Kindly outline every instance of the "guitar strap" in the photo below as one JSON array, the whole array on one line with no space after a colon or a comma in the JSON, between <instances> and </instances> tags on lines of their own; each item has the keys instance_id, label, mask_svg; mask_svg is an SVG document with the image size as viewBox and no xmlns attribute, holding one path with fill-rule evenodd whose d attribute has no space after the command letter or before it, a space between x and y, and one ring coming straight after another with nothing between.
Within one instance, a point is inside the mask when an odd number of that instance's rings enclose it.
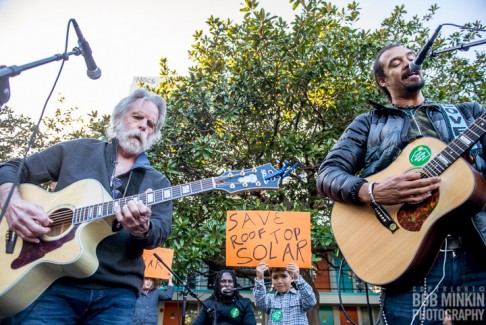
<instances>
[{"instance_id":1,"label":"guitar strap","mask_svg":"<svg viewBox=\"0 0 486 325\"><path fill-rule=\"evenodd\" d=\"M438 104L444 117L449 133L450 139L451 141L463 133L468 127L465 121L465 119L460 111L455 105L451 104ZM475 151L475 152L479 151L479 147L478 147L477 143L472 147L471 152Z\"/></svg>"},{"instance_id":2,"label":"guitar strap","mask_svg":"<svg viewBox=\"0 0 486 325\"><path fill-rule=\"evenodd\" d=\"M465 120L460 111L455 105L449 104L450 105L439 104L440 107L447 125L451 141L462 133L467 127ZM472 217L472 223L484 245L483 247L486 247L486 212L484 207L482 212L478 213ZM476 142L470 150L470 154L474 159L476 170L484 174L486 170L486 165L483 158L479 155L481 152L481 147Z\"/></svg>"},{"instance_id":3,"label":"guitar strap","mask_svg":"<svg viewBox=\"0 0 486 325\"><path fill-rule=\"evenodd\" d=\"M460 111L455 105L451 104L438 104L444 117L445 122L449 133L450 142L463 133L468 127L464 117ZM485 166L484 161L479 155L481 153L481 149L477 142L475 143L470 150L470 154L474 159L476 169L481 172L485 170Z\"/></svg>"}]
</instances>

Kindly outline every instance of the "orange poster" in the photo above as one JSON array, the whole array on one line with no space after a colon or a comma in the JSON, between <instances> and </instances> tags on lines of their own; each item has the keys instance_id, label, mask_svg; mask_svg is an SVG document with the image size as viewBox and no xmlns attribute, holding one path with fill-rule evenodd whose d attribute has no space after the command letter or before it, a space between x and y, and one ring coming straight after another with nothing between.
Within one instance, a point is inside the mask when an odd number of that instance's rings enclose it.
<instances>
[{"instance_id":1,"label":"orange poster","mask_svg":"<svg viewBox=\"0 0 486 325\"><path fill-rule=\"evenodd\" d=\"M301 268L311 268L311 262L310 213L306 212L276 211L228 211L226 227L226 266L257 266L259 262L263 261L274 267L285 266L289 263L295 263Z\"/></svg>"},{"instance_id":2,"label":"orange poster","mask_svg":"<svg viewBox=\"0 0 486 325\"><path fill-rule=\"evenodd\" d=\"M144 250L143 257L144 262L146 266L144 276L147 277L163 279L169 279L170 272L168 270L154 255L155 252L169 268L172 268L172 263L174 251L175 250L171 249L158 247L151 250Z\"/></svg>"}]
</instances>

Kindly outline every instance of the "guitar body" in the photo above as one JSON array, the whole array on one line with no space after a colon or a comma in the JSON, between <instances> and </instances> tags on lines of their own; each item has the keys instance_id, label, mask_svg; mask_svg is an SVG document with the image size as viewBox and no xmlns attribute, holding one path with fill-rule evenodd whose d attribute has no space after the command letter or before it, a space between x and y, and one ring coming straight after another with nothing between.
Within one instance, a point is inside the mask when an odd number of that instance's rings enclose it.
<instances>
[{"instance_id":1,"label":"guitar body","mask_svg":"<svg viewBox=\"0 0 486 325\"><path fill-rule=\"evenodd\" d=\"M112 234L112 227L113 217L107 217L72 227L72 212L75 208L112 200L110 196L99 182L91 179L79 181L58 192L50 193L34 185L24 184L18 186L23 199L41 205L48 215L61 212L67 214L66 223L62 226L58 227L42 238L40 244L25 243L21 238L17 238L13 254L7 254L4 237L8 230L8 224L6 218L2 219L0 225L0 234L2 238L0 242L0 264L2 268L0 284L0 319L14 314L22 310L31 303L51 284L57 279L64 276L80 277L86 277L94 273L98 267L98 260L96 254L96 247L102 239Z\"/></svg>"},{"instance_id":2,"label":"guitar body","mask_svg":"<svg viewBox=\"0 0 486 325\"><path fill-rule=\"evenodd\" d=\"M484 203L486 187L483 178L461 158L455 161L440 175L441 179L440 188L433 198L417 205L406 205L384 206L399 228L393 232L382 224L375 215L370 206L358 206L339 203L335 203L331 217L331 225L338 245L344 257L355 274L363 281L376 285L388 287L402 287L424 277L430 269L437 255L447 233L445 227L449 219L462 217L480 209ZM390 176L420 171L422 166L414 166L410 161L412 151L421 146L429 147L432 158L446 147L444 143L434 138L421 138L408 145L395 161L386 169L367 178L369 182L378 182Z\"/></svg>"}]
</instances>

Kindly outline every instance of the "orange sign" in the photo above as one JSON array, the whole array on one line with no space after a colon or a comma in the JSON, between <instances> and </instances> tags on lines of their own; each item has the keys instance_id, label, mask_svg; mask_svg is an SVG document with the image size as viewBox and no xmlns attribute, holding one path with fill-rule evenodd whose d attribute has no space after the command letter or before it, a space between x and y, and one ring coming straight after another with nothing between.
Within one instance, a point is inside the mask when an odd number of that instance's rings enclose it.
<instances>
[{"instance_id":1,"label":"orange sign","mask_svg":"<svg viewBox=\"0 0 486 325\"><path fill-rule=\"evenodd\" d=\"M259 262L263 261L274 267L283 267L292 262L303 268L311 268L311 262L310 213L306 212L274 211L228 211L226 227L226 266L257 266Z\"/></svg>"},{"instance_id":2,"label":"orange sign","mask_svg":"<svg viewBox=\"0 0 486 325\"><path fill-rule=\"evenodd\" d=\"M158 247L151 250L144 250L143 259L145 263L145 271L144 276L147 277L163 279L169 279L170 273L166 267L154 256L155 252L169 268L172 268L172 263L174 251L175 250L171 249Z\"/></svg>"}]
</instances>

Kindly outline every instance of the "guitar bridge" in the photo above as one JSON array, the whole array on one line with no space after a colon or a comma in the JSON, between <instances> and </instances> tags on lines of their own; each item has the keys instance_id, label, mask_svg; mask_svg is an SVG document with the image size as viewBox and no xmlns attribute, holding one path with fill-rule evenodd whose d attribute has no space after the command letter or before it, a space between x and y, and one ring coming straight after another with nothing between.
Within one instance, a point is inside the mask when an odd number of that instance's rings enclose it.
<instances>
[{"instance_id":1,"label":"guitar bridge","mask_svg":"<svg viewBox=\"0 0 486 325\"><path fill-rule=\"evenodd\" d=\"M17 236L15 232L9 229L6 233L6 253L9 254L13 254L17 238Z\"/></svg>"}]
</instances>

